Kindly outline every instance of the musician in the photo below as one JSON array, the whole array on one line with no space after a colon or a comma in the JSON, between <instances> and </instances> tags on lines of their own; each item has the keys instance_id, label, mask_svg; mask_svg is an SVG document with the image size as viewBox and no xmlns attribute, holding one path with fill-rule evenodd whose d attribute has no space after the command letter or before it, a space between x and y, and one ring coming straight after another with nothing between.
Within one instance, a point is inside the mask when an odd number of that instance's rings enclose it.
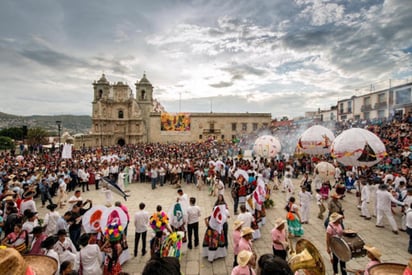
<instances>
[{"instance_id":1,"label":"musician","mask_svg":"<svg viewBox=\"0 0 412 275\"><path fill-rule=\"evenodd\" d=\"M292 275L294 274L286 261L278 257L271 254L265 254L261 256L260 257L257 263L258 268L257 269L257 275L270 275L274 274L281 275Z\"/></svg>"},{"instance_id":2,"label":"musician","mask_svg":"<svg viewBox=\"0 0 412 275\"><path fill-rule=\"evenodd\" d=\"M271 230L271 234L273 243L272 246L274 256L278 256L286 261L288 245L288 241L285 224L286 224L286 220L281 219L283 218L279 218L275 220L275 225L273 229Z\"/></svg>"},{"instance_id":3,"label":"musician","mask_svg":"<svg viewBox=\"0 0 412 275\"><path fill-rule=\"evenodd\" d=\"M338 257L331 251L331 243L332 237L336 236L341 237L343 234L343 229L341 223L342 218L343 220L343 216L335 212L330 215L329 219L329 223L326 230L326 241L327 253L332 256L331 257L331 261L333 266L333 270L335 275L338 274L338 263L340 266L341 274L343 275L347 275L346 268L346 263L342 261L340 261Z\"/></svg>"},{"instance_id":4,"label":"musician","mask_svg":"<svg viewBox=\"0 0 412 275\"><path fill-rule=\"evenodd\" d=\"M369 271L368 273L369 268L373 266L381 263L381 259L380 259L382 254L381 254L380 250L375 247L365 245L364 248L367 252L367 256L370 260L366 266L364 271L359 271L355 274L358 275L369 275Z\"/></svg>"}]
</instances>

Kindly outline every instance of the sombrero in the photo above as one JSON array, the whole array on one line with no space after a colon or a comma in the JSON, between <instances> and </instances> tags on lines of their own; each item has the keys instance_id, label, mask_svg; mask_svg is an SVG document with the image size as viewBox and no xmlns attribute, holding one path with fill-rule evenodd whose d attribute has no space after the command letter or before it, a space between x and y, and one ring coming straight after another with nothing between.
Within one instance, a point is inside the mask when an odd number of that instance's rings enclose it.
<instances>
[{"instance_id":1,"label":"sombrero","mask_svg":"<svg viewBox=\"0 0 412 275\"><path fill-rule=\"evenodd\" d=\"M22 198L24 199L33 198L37 193L31 189L30 189L26 191L22 194Z\"/></svg>"},{"instance_id":2,"label":"sombrero","mask_svg":"<svg viewBox=\"0 0 412 275\"><path fill-rule=\"evenodd\" d=\"M55 274L58 268L58 264L56 260L48 256L40 255L36 255L22 256L16 249L12 248L8 248L4 246L0 246L0 270L9 272L7 274L19 275L36 274L42 274L49 275Z\"/></svg>"},{"instance_id":3,"label":"sombrero","mask_svg":"<svg viewBox=\"0 0 412 275\"><path fill-rule=\"evenodd\" d=\"M49 275L55 274L58 268L58 262L53 258L48 256L42 255L27 255L23 257L26 263L32 268L36 275L37 274L51 274Z\"/></svg>"}]
</instances>

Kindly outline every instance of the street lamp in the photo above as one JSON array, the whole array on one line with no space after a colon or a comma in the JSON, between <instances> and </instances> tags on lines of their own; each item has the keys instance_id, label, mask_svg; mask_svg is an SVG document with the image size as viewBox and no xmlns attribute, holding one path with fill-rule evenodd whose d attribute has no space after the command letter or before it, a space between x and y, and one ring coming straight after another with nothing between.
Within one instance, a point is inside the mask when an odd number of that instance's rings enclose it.
<instances>
[{"instance_id":1,"label":"street lamp","mask_svg":"<svg viewBox=\"0 0 412 275\"><path fill-rule=\"evenodd\" d=\"M56 120L56 124L58 128L58 134L59 148L59 152L60 152L61 136L61 124L62 122L58 120L57 122Z\"/></svg>"}]
</instances>

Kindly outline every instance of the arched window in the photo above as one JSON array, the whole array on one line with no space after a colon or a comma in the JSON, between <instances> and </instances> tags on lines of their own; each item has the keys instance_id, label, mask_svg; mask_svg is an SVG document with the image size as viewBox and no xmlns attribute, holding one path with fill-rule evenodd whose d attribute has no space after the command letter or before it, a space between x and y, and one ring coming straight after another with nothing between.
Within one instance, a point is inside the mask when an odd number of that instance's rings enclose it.
<instances>
[{"instance_id":1,"label":"arched window","mask_svg":"<svg viewBox=\"0 0 412 275\"><path fill-rule=\"evenodd\" d=\"M142 90L141 93L141 100L145 100L146 98L146 94L145 90Z\"/></svg>"},{"instance_id":2,"label":"arched window","mask_svg":"<svg viewBox=\"0 0 412 275\"><path fill-rule=\"evenodd\" d=\"M98 95L98 99L101 99L103 95L103 90L100 89Z\"/></svg>"},{"instance_id":3,"label":"arched window","mask_svg":"<svg viewBox=\"0 0 412 275\"><path fill-rule=\"evenodd\" d=\"M123 119L124 117L123 111L121 110L119 110L118 113L118 117L119 119Z\"/></svg>"}]
</instances>

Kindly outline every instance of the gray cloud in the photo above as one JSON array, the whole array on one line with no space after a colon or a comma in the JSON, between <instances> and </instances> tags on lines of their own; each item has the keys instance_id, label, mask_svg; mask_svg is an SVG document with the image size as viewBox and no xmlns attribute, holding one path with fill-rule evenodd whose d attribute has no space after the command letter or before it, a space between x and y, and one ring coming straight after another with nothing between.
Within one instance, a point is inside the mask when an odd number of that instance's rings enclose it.
<instances>
[{"instance_id":1,"label":"gray cloud","mask_svg":"<svg viewBox=\"0 0 412 275\"><path fill-rule=\"evenodd\" d=\"M107 1L63 1L41 0L37 2L4 0L0 12L0 82L0 94L11 95L0 103L0 109L12 113L41 114L66 112L91 114L92 82L104 71L111 82L124 80L132 85L145 72L155 87L155 95L171 112L178 109L177 94L184 92L182 100L194 111L208 111L210 105L204 95L212 96L213 108L217 110L239 112L256 110L270 112L275 116L300 115L306 110L330 107L339 98L350 97L357 88L366 86L370 83L385 81L390 78L410 77L412 73L411 61L412 33L412 7L409 0L322 1L318 0L272 0L252 1L248 0L208 1L141 1L125 0L120 4ZM17 111L11 106L20 106ZM193 99L185 99L190 95Z\"/></svg>"}]
</instances>

